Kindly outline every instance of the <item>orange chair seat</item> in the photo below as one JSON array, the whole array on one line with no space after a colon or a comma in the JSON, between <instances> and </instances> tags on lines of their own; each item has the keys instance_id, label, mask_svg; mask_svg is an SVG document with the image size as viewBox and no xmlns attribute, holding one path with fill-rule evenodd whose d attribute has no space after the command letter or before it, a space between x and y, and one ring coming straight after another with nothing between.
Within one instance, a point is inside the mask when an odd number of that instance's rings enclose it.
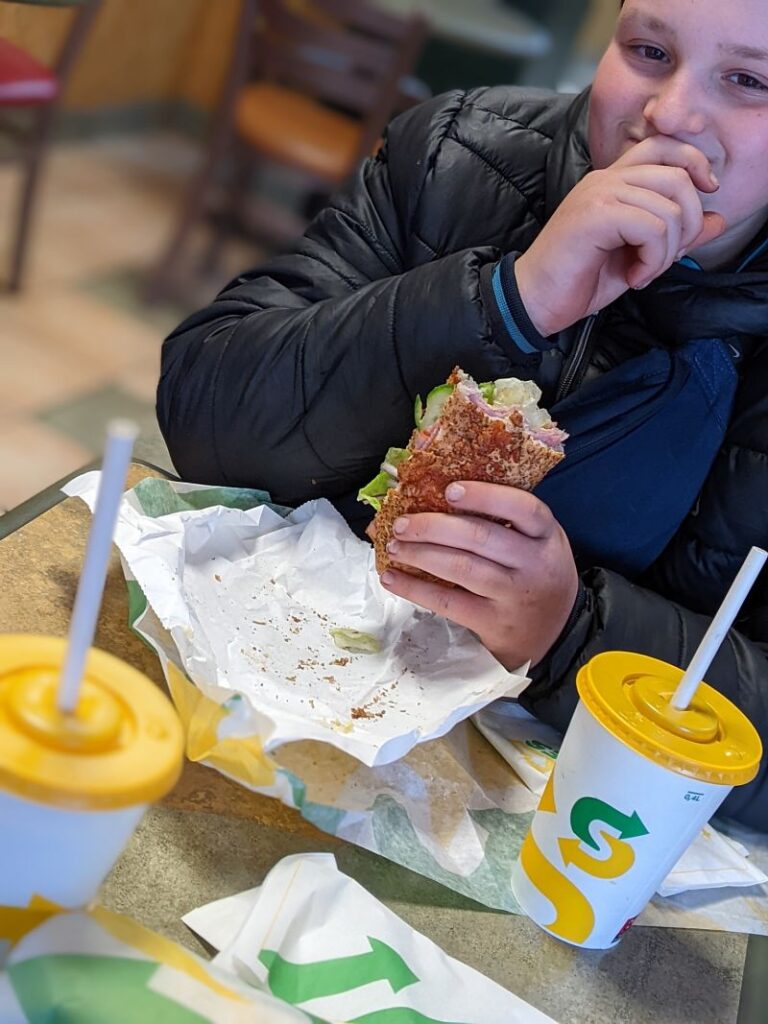
<instances>
[{"instance_id":1,"label":"orange chair seat","mask_svg":"<svg viewBox=\"0 0 768 1024\"><path fill-rule=\"evenodd\" d=\"M328 108L308 97L273 83L259 82L246 85L239 95L235 115L238 132L247 143L271 159L291 164L331 182L339 182L347 176L359 154L361 128L356 120Z\"/></svg>"},{"instance_id":2,"label":"orange chair seat","mask_svg":"<svg viewBox=\"0 0 768 1024\"><path fill-rule=\"evenodd\" d=\"M59 83L51 71L24 50L5 39L0 38L0 105L24 106L49 103L59 94Z\"/></svg>"}]
</instances>

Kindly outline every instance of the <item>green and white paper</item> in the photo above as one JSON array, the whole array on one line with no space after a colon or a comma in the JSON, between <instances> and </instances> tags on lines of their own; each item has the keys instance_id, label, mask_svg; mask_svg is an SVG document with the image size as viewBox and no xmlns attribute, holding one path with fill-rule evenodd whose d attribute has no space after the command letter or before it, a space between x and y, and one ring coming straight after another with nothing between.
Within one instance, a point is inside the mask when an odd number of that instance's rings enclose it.
<instances>
[{"instance_id":1,"label":"green and white paper","mask_svg":"<svg viewBox=\"0 0 768 1024\"><path fill-rule=\"evenodd\" d=\"M328 743L308 738L271 747L271 720L245 698L217 684L181 679L182 660L176 639L183 648L194 623L182 600L174 598L179 625L169 630L155 611L175 595L173 576L182 570L185 550L214 556L253 534L253 519L268 496L263 493L146 479L130 492L123 504L117 538L129 587L132 626L157 652L188 733L187 756L211 766L249 788L281 800L319 828L420 873L491 908L519 913L510 885L511 872L553 762L560 737L510 702L492 704L437 738L416 743L396 761L371 767L341 746L350 734L331 729ZM744 846L702 836L670 875L665 891L676 893L667 899L654 899L638 921L643 924L768 934L768 838L728 826L729 833ZM99 474L89 474L69 484L67 491L92 502ZM371 562L362 586L371 591L378 587ZM339 576L333 563L326 574L332 589ZM289 510L274 508L273 527ZM340 543L362 543L340 531ZM429 701L438 699L439 685L429 689ZM360 719L352 725L368 729L372 720ZM230 634L238 623L233 614L227 621ZM201 666L199 679L211 673L211 666ZM311 735L306 717L303 736Z\"/></svg>"},{"instance_id":2,"label":"green and white paper","mask_svg":"<svg viewBox=\"0 0 768 1024\"><path fill-rule=\"evenodd\" d=\"M316 853L286 857L271 870L261 887L199 908L184 917L186 924L221 952L213 962L226 971L269 990L273 995L329 1020L368 1024L553 1024L553 1020L483 975L444 953L438 946L396 916L356 882L339 871L331 854Z\"/></svg>"},{"instance_id":3,"label":"green and white paper","mask_svg":"<svg viewBox=\"0 0 768 1024\"><path fill-rule=\"evenodd\" d=\"M5 1024L152 1024L324 1024L272 995L266 989L248 984L130 920L97 907L81 912L29 911L0 907L0 936L22 932L11 942L0 938L0 1021Z\"/></svg>"}]
</instances>

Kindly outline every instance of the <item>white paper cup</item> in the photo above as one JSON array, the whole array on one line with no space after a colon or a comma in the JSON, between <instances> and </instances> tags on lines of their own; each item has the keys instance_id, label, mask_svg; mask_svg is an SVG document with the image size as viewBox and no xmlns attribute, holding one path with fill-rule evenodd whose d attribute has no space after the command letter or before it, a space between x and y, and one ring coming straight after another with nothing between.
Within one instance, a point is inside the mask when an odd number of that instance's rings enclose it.
<instances>
[{"instance_id":1,"label":"white paper cup","mask_svg":"<svg viewBox=\"0 0 768 1024\"><path fill-rule=\"evenodd\" d=\"M611 651L598 656L580 671L578 681L580 700L512 875L513 891L523 910L542 928L564 941L588 948L608 948L617 942L733 786L751 781L758 769L762 752L759 736L744 715L718 692L703 683L689 709L676 712L668 703L683 674L681 669L642 655Z\"/></svg>"},{"instance_id":2,"label":"white paper cup","mask_svg":"<svg viewBox=\"0 0 768 1024\"><path fill-rule=\"evenodd\" d=\"M0 905L24 907L36 896L69 908L89 903L138 824L148 804L170 790L180 774L183 754L182 727L169 701L150 680L121 661L99 650L90 651L76 711L69 715L60 714L56 706L59 674L65 651L65 642L56 638L21 635L0 636Z\"/></svg>"},{"instance_id":3,"label":"white paper cup","mask_svg":"<svg viewBox=\"0 0 768 1024\"><path fill-rule=\"evenodd\" d=\"M146 808L145 804L112 811L68 811L18 798L11 794L0 791L0 906L28 906L33 897L39 896L65 907L78 907L90 902L138 824Z\"/></svg>"}]
</instances>

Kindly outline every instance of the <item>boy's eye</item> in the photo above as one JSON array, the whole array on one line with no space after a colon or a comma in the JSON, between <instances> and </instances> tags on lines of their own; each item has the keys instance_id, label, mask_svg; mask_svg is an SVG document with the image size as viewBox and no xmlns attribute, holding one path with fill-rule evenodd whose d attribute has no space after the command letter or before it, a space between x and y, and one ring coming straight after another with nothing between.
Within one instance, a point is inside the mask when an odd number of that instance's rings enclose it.
<instances>
[{"instance_id":1,"label":"boy's eye","mask_svg":"<svg viewBox=\"0 0 768 1024\"><path fill-rule=\"evenodd\" d=\"M649 44L638 44L630 47L632 51L642 58L653 61L662 61L666 59L666 53L659 47Z\"/></svg>"},{"instance_id":2,"label":"boy's eye","mask_svg":"<svg viewBox=\"0 0 768 1024\"><path fill-rule=\"evenodd\" d=\"M754 91L768 91L768 86L764 83L753 76L746 73L738 72L728 76L728 80L746 89Z\"/></svg>"}]
</instances>

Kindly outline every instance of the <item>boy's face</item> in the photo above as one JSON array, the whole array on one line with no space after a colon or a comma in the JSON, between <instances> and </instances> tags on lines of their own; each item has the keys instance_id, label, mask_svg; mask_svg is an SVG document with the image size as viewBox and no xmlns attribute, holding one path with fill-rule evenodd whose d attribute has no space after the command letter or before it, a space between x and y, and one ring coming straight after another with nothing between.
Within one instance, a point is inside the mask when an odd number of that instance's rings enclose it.
<instances>
[{"instance_id":1,"label":"boy's face","mask_svg":"<svg viewBox=\"0 0 768 1024\"><path fill-rule=\"evenodd\" d=\"M662 134L695 146L708 158L721 186L715 194L700 194L704 209L720 212L726 220L726 233L757 231L768 215L768 2L762 0L633 0L626 0L612 41L597 70L590 103L589 144L594 168L605 168L644 138Z\"/></svg>"}]
</instances>

